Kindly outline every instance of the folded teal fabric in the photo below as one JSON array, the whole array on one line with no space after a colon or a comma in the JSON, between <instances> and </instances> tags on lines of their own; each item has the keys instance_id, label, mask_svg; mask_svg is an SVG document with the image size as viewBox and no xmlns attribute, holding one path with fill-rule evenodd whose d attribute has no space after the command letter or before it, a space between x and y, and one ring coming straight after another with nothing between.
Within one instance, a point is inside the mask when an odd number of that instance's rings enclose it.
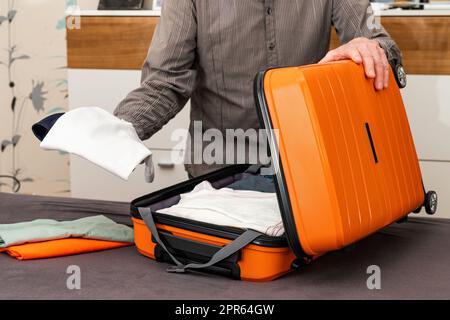
<instances>
[{"instance_id":1,"label":"folded teal fabric","mask_svg":"<svg viewBox=\"0 0 450 320\"><path fill-rule=\"evenodd\" d=\"M12 224L0 224L0 248L4 248L10 246L33 242L37 242L74 237L120 242L133 242L134 235L133 229L127 226L119 224L102 215L70 221L59 221L48 219L40 219L28 222L24 222Z\"/></svg>"}]
</instances>

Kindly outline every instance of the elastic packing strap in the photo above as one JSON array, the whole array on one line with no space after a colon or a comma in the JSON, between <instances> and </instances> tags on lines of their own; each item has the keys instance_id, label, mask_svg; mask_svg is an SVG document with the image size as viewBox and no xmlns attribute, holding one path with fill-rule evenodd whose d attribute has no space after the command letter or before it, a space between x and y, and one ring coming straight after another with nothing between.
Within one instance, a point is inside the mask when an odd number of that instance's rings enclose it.
<instances>
[{"instance_id":1,"label":"elastic packing strap","mask_svg":"<svg viewBox=\"0 0 450 320\"><path fill-rule=\"evenodd\" d=\"M166 246L160 238L151 210L148 208L139 208L138 210L142 218L156 241L161 247L170 257L176 265L167 269L167 272L176 273L185 273L187 269L202 269L210 267L226 259L254 241L257 238L262 235L261 233L253 230L247 230L232 242L222 248L214 254L208 262L201 264L193 263L183 264L168 250Z\"/></svg>"}]
</instances>

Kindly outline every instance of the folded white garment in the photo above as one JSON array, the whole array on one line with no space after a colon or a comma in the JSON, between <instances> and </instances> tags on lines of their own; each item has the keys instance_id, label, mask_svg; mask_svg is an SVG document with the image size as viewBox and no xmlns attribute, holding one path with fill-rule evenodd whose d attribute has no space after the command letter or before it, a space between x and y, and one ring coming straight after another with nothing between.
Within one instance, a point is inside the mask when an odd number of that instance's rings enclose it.
<instances>
[{"instance_id":1,"label":"folded white garment","mask_svg":"<svg viewBox=\"0 0 450 320\"><path fill-rule=\"evenodd\" d=\"M125 180L127 180L129 176L138 164L146 163L146 178L147 182L152 182L154 173L151 152L142 142L139 138L132 124L120 119L100 108L96 107L86 107L75 109L61 116L56 122L40 144L41 147L48 150L57 150L66 152L80 156L116 175Z\"/></svg>"},{"instance_id":2,"label":"folded white garment","mask_svg":"<svg viewBox=\"0 0 450 320\"><path fill-rule=\"evenodd\" d=\"M179 203L171 207L156 211L160 213L217 225L241 228L246 229L252 229L271 236L280 236L284 234L284 228L279 208L276 194L251 191L234 190L229 188L215 189L209 182L205 181L195 187L191 193L182 194Z\"/></svg>"}]
</instances>

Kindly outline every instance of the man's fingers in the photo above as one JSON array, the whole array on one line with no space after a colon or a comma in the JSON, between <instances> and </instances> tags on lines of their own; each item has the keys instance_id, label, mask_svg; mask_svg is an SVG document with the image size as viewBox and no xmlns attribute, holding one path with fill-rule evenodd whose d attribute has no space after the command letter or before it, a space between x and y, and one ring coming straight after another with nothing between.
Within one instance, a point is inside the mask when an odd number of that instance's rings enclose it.
<instances>
[{"instance_id":1,"label":"man's fingers","mask_svg":"<svg viewBox=\"0 0 450 320\"><path fill-rule=\"evenodd\" d=\"M318 63L324 63L341 60L347 59L351 59L353 61L358 64L362 63L362 58L359 52L355 47L351 46L348 47L335 49L328 52L327 55Z\"/></svg>"},{"instance_id":2,"label":"man's fingers","mask_svg":"<svg viewBox=\"0 0 450 320\"><path fill-rule=\"evenodd\" d=\"M386 54L383 48L379 47L380 56L383 64L384 72L384 88L387 88L389 84L390 68L389 62L388 62Z\"/></svg>"},{"instance_id":3,"label":"man's fingers","mask_svg":"<svg viewBox=\"0 0 450 320\"><path fill-rule=\"evenodd\" d=\"M336 61L338 54L336 51L337 50L332 50L328 52L323 59L318 62L320 64L327 63L332 61Z\"/></svg>"},{"instance_id":4,"label":"man's fingers","mask_svg":"<svg viewBox=\"0 0 450 320\"><path fill-rule=\"evenodd\" d=\"M367 77L372 79L376 77L375 69L375 65L373 55L366 46L364 46L359 48L359 51L362 58L365 71Z\"/></svg>"},{"instance_id":5,"label":"man's fingers","mask_svg":"<svg viewBox=\"0 0 450 320\"><path fill-rule=\"evenodd\" d=\"M363 64L366 76L371 79L374 79L374 85L377 90L381 90L388 87L389 81L389 63L388 63L385 51L379 46L378 42L364 38L358 38L336 49L329 51L323 59L318 62L323 63L347 59L350 59L358 64Z\"/></svg>"},{"instance_id":6,"label":"man's fingers","mask_svg":"<svg viewBox=\"0 0 450 320\"><path fill-rule=\"evenodd\" d=\"M358 64L361 64L363 61L362 57L358 50L354 47L352 46L347 49L345 53L346 53L346 58L349 58L354 62Z\"/></svg>"},{"instance_id":7,"label":"man's fingers","mask_svg":"<svg viewBox=\"0 0 450 320\"><path fill-rule=\"evenodd\" d=\"M369 49L372 53L374 58L374 62L375 70L376 74L374 83L376 90L381 90L387 87L386 79L386 75L389 76L388 69L388 65L384 50L381 49L377 43L372 44L374 45L369 45Z\"/></svg>"},{"instance_id":8,"label":"man's fingers","mask_svg":"<svg viewBox=\"0 0 450 320\"><path fill-rule=\"evenodd\" d=\"M371 50L373 55L374 61L374 65L376 74L374 84L375 82L375 87L377 90L381 90L384 88L385 74L385 67L382 58L378 49L378 47L372 47Z\"/></svg>"}]
</instances>

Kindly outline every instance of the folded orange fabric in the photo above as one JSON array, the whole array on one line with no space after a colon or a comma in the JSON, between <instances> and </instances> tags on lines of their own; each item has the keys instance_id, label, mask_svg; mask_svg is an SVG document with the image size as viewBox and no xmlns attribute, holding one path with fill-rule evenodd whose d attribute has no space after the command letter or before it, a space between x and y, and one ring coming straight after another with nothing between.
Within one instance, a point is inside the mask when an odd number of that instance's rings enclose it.
<instances>
[{"instance_id":1,"label":"folded orange fabric","mask_svg":"<svg viewBox=\"0 0 450 320\"><path fill-rule=\"evenodd\" d=\"M0 252L5 252L11 256L19 260L26 260L47 258L85 253L123 247L133 245L133 243L127 243L98 240L75 238L69 238L65 239L61 239L42 242L24 244L0 249Z\"/></svg>"}]
</instances>

